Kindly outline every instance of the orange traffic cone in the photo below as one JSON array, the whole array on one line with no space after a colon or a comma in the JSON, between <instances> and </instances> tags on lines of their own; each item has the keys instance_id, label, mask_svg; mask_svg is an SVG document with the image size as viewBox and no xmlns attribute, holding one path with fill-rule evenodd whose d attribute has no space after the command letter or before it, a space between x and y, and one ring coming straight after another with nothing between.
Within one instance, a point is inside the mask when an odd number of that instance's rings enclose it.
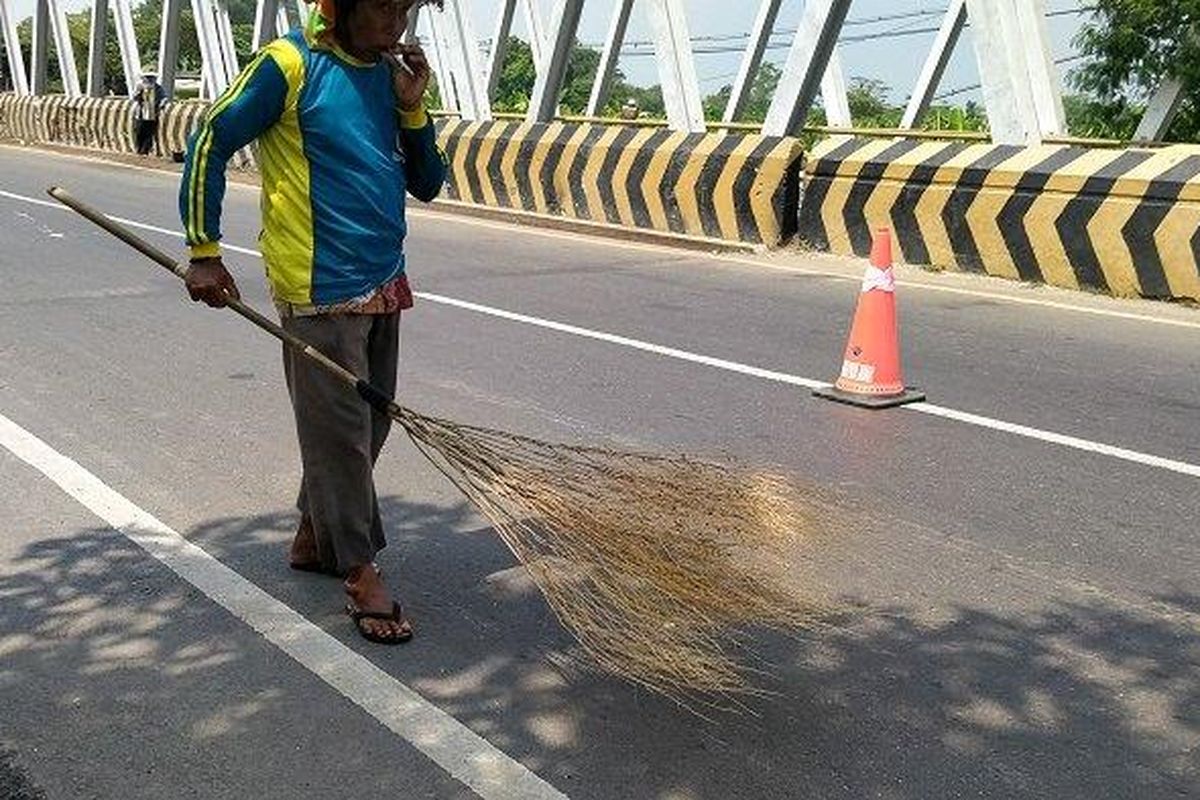
<instances>
[{"instance_id":1,"label":"orange traffic cone","mask_svg":"<svg viewBox=\"0 0 1200 800\"><path fill-rule=\"evenodd\" d=\"M924 394L906 390L901 372L890 230L884 229L876 232L870 259L849 338L840 377L832 387L814 390L815 395L840 402L871 408L886 408L925 400Z\"/></svg>"}]
</instances>

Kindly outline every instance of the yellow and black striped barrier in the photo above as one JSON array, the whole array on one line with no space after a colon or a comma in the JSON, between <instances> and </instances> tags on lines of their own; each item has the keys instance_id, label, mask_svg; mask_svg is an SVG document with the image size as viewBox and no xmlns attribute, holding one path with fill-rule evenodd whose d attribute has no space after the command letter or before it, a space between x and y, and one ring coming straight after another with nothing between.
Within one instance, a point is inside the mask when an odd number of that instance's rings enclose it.
<instances>
[{"instance_id":1,"label":"yellow and black striped barrier","mask_svg":"<svg viewBox=\"0 0 1200 800\"><path fill-rule=\"evenodd\" d=\"M1200 301L1200 146L1176 146L1159 149L1100 150L1069 146L1022 147L909 140L841 139L820 143L808 161L800 220L800 238L811 247L840 254L868 255L872 228L892 227L900 258L908 263L1126 296Z\"/></svg>"},{"instance_id":2,"label":"yellow and black striped barrier","mask_svg":"<svg viewBox=\"0 0 1200 800\"><path fill-rule=\"evenodd\" d=\"M44 98L29 96L20 96L10 93L2 93L0 97L0 138L27 143L36 143L43 140L44 129L40 129L41 107Z\"/></svg>"},{"instance_id":3,"label":"yellow and black striped barrier","mask_svg":"<svg viewBox=\"0 0 1200 800\"><path fill-rule=\"evenodd\" d=\"M69 98L60 95L19 97L11 94L0 95L0 137L28 143L56 144L105 150L111 152L129 153L134 151L132 138L133 122L133 103L128 99L112 97L100 98Z\"/></svg>"},{"instance_id":4,"label":"yellow and black striped barrier","mask_svg":"<svg viewBox=\"0 0 1200 800\"><path fill-rule=\"evenodd\" d=\"M713 239L777 246L789 240L796 231L803 152L799 140L746 134L683 134L662 129L616 125L504 122L475 123L446 119L439 123L439 139L450 166L448 196L465 202ZM0 94L0 137L35 143L57 143L122 152L132 152L133 111L131 102L123 98L69 99L61 97L18 97ZM184 150L188 135L199 125L208 103L188 101L166 104L161 117L156 154L169 157Z\"/></svg>"},{"instance_id":5,"label":"yellow and black striped barrier","mask_svg":"<svg viewBox=\"0 0 1200 800\"><path fill-rule=\"evenodd\" d=\"M562 123L535 125L515 121L482 123L448 120L439 124L439 136L450 166L450 196L468 202L667 232L776 246L798 233L812 247L840 254L868 255L873 227L892 227L900 259L910 263L1113 294L1200 301L1200 147L1180 145L1159 149L1101 150L1059 145L1024 148L976 143L909 140L831 139L820 144L809 160L800 203L801 146L797 140L742 134L682 134L654 128ZM34 143L60 143L119 152L132 152L132 105L125 98L73 99L0 94L0 137ZM168 103L161 117L158 151L166 157L181 151L207 109L206 102Z\"/></svg>"},{"instance_id":6,"label":"yellow and black striped barrier","mask_svg":"<svg viewBox=\"0 0 1200 800\"><path fill-rule=\"evenodd\" d=\"M118 97L88 98L69 98L57 95L39 96L21 96L5 93L0 95L0 138L35 144L57 144L121 153L134 153L134 103L129 99ZM209 104L203 101L186 100L166 103L161 110L155 155L170 158L185 151L188 136L198 127Z\"/></svg>"},{"instance_id":7,"label":"yellow and black striped barrier","mask_svg":"<svg viewBox=\"0 0 1200 800\"><path fill-rule=\"evenodd\" d=\"M449 119L439 124L439 139L450 167L449 196L466 202L685 235L777 246L795 234L802 152L799 140L743 134L687 134L643 127L567 123L533 124L511 121L477 123Z\"/></svg>"},{"instance_id":8,"label":"yellow and black striped barrier","mask_svg":"<svg viewBox=\"0 0 1200 800\"><path fill-rule=\"evenodd\" d=\"M182 156L186 149L188 139L193 131L199 127L209 106L208 101L192 100L184 100L167 103L162 110L157 140L158 149L167 157Z\"/></svg>"},{"instance_id":9,"label":"yellow and black striped barrier","mask_svg":"<svg viewBox=\"0 0 1200 800\"><path fill-rule=\"evenodd\" d=\"M51 140L74 146L94 148L112 152L129 153L135 152L132 134L134 123L134 104L126 98L82 98L63 100L49 110L46 117L58 127L58 135Z\"/></svg>"}]
</instances>

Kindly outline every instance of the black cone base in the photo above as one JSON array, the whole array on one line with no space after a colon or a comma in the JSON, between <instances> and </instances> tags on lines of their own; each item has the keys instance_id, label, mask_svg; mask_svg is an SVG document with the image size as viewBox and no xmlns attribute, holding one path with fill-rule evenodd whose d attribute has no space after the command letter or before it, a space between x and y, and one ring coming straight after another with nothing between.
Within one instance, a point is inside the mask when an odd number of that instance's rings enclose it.
<instances>
[{"instance_id":1,"label":"black cone base","mask_svg":"<svg viewBox=\"0 0 1200 800\"><path fill-rule=\"evenodd\" d=\"M842 391L833 386L813 389L813 395L819 397L841 403L871 409L878 409L891 408L913 403L926 401L926 395L921 392L909 390L897 395L872 395L853 393Z\"/></svg>"}]
</instances>

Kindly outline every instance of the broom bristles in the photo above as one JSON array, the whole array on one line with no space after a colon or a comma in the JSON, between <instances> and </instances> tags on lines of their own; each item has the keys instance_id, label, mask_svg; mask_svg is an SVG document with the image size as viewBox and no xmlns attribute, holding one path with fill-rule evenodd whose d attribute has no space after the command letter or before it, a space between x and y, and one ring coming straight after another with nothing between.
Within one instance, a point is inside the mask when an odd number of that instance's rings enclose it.
<instances>
[{"instance_id":1,"label":"broom bristles","mask_svg":"<svg viewBox=\"0 0 1200 800\"><path fill-rule=\"evenodd\" d=\"M602 668L689 706L760 691L746 679L751 671L736 658L751 628L797 629L816 623L825 613L819 601L784 589L783 571L795 558L797 545L822 534L833 520L826 499L813 492L802 494L783 478L681 457L668 457L554 443L430 417L403 408L395 417L427 458L452 481L483 514L525 568L559 620Z\"/></svg>"}]
</instances>

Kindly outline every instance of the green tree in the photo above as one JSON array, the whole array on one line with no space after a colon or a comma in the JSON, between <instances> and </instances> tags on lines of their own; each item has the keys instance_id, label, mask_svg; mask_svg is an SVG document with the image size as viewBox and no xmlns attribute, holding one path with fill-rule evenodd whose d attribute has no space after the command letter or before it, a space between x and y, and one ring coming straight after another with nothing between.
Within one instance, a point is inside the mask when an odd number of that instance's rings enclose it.
<instances>
[{"instance_id":1,"label":"green tree","mask_svg":"<svg viewBox=\"0 0 1200 800\"><path fill-rule=\"evenodd\" d=\"M781 69L775 64L768 62L762 64L753 82L738 120L739 122L760 123L764 121L774 95L782 75ZM725 85L715 93L706 97L703 102L706 120L717 121L722 119L732 93L732 85Z\"/></svg>"},{"instance_id":2,"label":"green tree","mask_svg":"<svg viewBox=\"0 0 1200 800\"><path fill-rule=\"evenodd\" d=\"M1088 60L1071 78L1076 86L1101 106L1075 105L1081 125L1096 125L1097 116L1109 115L1123 125L1107 127L1123 138L1132 135L1135 123L1130 124L1140 113L1139 105L1167 78L1178 79L1184 86L1185 107L1171 128L1169 139L1194 141L1200 138L1197 111L1200 107L1200 0L1093 0L1092 14L1075 41Z\"/></svg>"},{"instance_id":3,"label":"green tree","mask_svg":"<svg viewBox=\"0 0 1200 800\"><path fill-rule=\"evenodd\" d=\"M1111 139L1129 139L1134 132L1144 109L1141 105L1135 104L1122 96L1106 102L1088 94L1069 94L1064 97L1064 107L1069 131L1075 136Z\"/></svg>"},{"instance_id":4,"label":"green tree","mask_svg":"<svg viewBox=\"0 0 1200 800\"><path fill-rule=\"evenodd\" d=\"M623 74L618 71L614 78L608 102L602 112L604 116L618 116L622 107L631 101L637 106L640 115L652 119L662 119L666 117L666 108L661 86L657 85L645 87L628 84Z\"/></svg>"},{"instance_id":5,"label":"green tree","mask_svg":"<svg viewBox=\"0 0 1200 800\"><path fill-rule=\"evenodd\" d=\"M882 80L854 77L847 91L847 97L853 125L857 127L890 129L898 127L903 115L902 109L888 102L887 97L888 87Z\"/></svg>"},{"instance_id":6,"label":"green tree","mask_svg":"<svg viewBox=\"0 0 1200 800\"><path fill-rule=\"evenodd\" d=\"M161 3L145 0L132 9L134 32L141 64L157 64L161 23ZM255 0L230 0L229 6L236 51L241 65L250 60L255 8ZM86 88L91 9L86 7L78 13L66 14L81 88ZM122 95L127 92L114 19L110 16L105 45L105 70L104 91ZM181 11L178 70L197 74L201 67L201 57L191 9L186 7ZM18 24L18 37L27 66L32 64L32 18L27 18ZM63 86L57 53L51 43L48 61L48 90L61 93Z\"/></svg>"},{"instance_id":7,"label":"green tree","mask_svg":"<svg viewBox=\"0 0 1200 800\"><path fill-rule=\"evenodd\" d=\"M597 50L577 45L573 48L569 59L560 102L563 112L569 114L582 114L586 111L599 65L601 54Z\"/></svg>"},{"instance_id":8,"label":"green tree","mask_svg":"<svg viewBox=\"0 0 1200 800\"><path fill-rule=\"evenodd\" d=\"M938 131L978 132L987 130L987 122L985 113L978 103L969 100L963 107L943 104L931 106L925 116L922 124L923 130Z\"/></svg>"},{"instance_id":9,"label":"green tree","mask_svg":"<svg viewBox=\"0 0 1200 800\"><path fill-rule=\"evenodd\" d=\"M147 0L133 9L133 19L135 34L141 58L146 62L156 63L158 59L162 4ZM185 72L196 73L201 70L201 56L194 21L190 7L186 7L181 11L179 29L179 55L176 68Z\"/></svg>"},{"instance_id":10,"label":"green tree","mask_svg":"<svg viewBox=\"0 0 1200 800\"><path fill-rule=\"evenodd\" d=\"M536 80L536 70L531 49L528 43L516 37L510 37L501 70L493 105L494 110L502 112L526 113Z\"/></svg>"},{"instance_id":11,"label":"green tree","mask_svg":"<svg viewBox=\"0 0 1200 800\"><path fill-rule=\"evenodd\" d=\"M847 99L851 116L851 122L854 127L888 129L898 127L903 113L902 109L889 103L887 99L888 86L880 80L854 77L847 91ZM824 126L828 124L826 110L819 104L810 111L807 121L808 126Z\"/></svg>"},{"instance_id":12,"label":"green tree","mask_svg":"<svg viewBox=\"0 0 1200 800\"><path fill-rule=\"evenodd\" d=\"M68 29L72 47L76 69L81 88L86 88L90 21L90 10L67 15ZM65 90L58 53L54 45L53 37L50 37L47 61L47 91L54 93L61 93ZM27 70L32 68L32 18L27 18L18 24L18 38ZM120 59L114 43L112 49L119 76ZM106 63L109 57L109 48L106 48Z\"/></svg>"},{"instance_id":13,"label":"green tree","mask_svg":"<svg viewBox=\"0 0 1200 800\"><path fill-rule=\"evenodd\" d=\"M705 119L711 122L722 120L730 98L732 94L732 85L725 85L715 93L708 95L703 98L703 106Z\"/></svg>"},{"instance_id":14,"label":"green tree","mask_svg":"<svg viewBox=\"0 0 1200 800\"><path fill-rule=\"evenodd\" d=\"M495 111L523 113L528 110L537 75L530 44L517 37L510 37L499 79L493 107ZM573 49L568 61L560 105L562 112L568 114L582 114L586 109L601 56L597 50L576 45Z\"/></svg>"}]
</instances>

